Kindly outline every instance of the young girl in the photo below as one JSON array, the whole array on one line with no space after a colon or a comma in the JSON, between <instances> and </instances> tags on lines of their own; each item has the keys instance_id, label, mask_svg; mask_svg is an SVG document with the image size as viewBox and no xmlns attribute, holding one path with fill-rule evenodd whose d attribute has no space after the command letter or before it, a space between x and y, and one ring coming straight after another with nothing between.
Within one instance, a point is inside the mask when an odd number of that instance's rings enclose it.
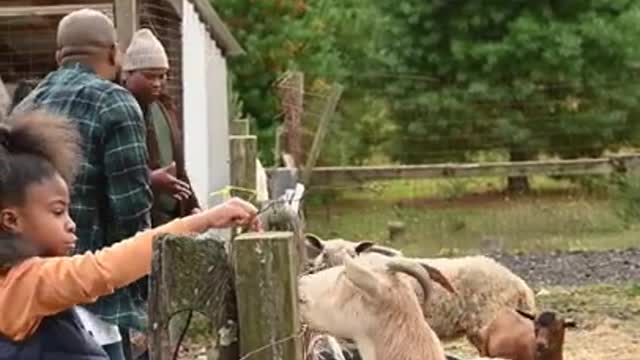
<instances>
[{"instance_id":1,"label":"young girl","mask_svg":"<svg viewBox=\"0 0 640 360\"><path fill-rule=\"evenodd\" d=\"M0 359L108 359L106 354L81 326L73 309L73 305L89 303L148 274L151 268L152 240L159 233L181 234L202 231L212 227L225 227L233 225L249 225L257 230L256 209L250 204L236 198L202 213L172 221L165 225L149 230L97 252L66 257L75 246L75 225L68 212L70 198L68 186L77 170L80 152L79 139L70 122L42 112L33 112L14 119L11 128L0 124Z\"/></svg>"}]
</instances>

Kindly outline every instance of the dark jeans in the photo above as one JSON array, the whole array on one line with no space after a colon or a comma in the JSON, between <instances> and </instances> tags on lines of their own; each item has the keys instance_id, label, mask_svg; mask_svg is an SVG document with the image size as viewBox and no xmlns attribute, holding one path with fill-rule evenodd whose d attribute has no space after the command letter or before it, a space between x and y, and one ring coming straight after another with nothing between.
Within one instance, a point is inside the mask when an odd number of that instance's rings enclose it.
<instances>
[{"instance_id":1,"label":"dark jeans","mask_svg":"<svg viewBox=\"0 0 640 360\"><path fill-rule=\"evenodd\" d=\"M132 352L130 334L129 330L127 328L119 327L119 331L121 335L122 338L123 350L125 357L126 360L133 360L132 356Z\"/></svg>"},{"instance_id":2,"label":"dark jeans","mask_svg":"<svg viewBox=\"0 0 640 360\"><path fill-rule=\"evenodd\" d=\"M127 360L123 351L123 345L122 341L117 343L110 344L103 346L102 346L105 351L111 360Z\"/></svg>"}]
</instances>

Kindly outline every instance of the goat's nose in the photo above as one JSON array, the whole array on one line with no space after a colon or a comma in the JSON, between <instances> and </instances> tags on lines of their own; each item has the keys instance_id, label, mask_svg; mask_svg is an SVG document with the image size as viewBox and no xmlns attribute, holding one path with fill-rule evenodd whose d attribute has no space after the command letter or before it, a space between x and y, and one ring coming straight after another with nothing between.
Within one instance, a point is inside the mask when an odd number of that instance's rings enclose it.
<instances>
[{"instance_id":1,"label":"goat's nose","mask_svg":"<svg viewBox=\"0 0 640 360\"><path fill-rule=\"evenodd\" d=\"M542 343L537 343L536 346L536 352L540 353L544 353L545 352L547 348L546 344Z\"/></svg>"}]
</instances>

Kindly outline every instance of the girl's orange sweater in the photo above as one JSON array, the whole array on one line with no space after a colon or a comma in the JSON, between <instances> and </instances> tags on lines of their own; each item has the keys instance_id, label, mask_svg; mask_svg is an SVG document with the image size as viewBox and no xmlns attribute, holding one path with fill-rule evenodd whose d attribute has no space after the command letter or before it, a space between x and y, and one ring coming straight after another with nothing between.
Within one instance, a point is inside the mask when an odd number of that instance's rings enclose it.
<instances>
[{"instance_id":1,"label":"girl's orange sweater","mask_svg":"<svg viewBox=\"0 0 640 360\"><path fill-rule=\"evenodd\" d=\"M92 303L99 297L113 293L115 289L125 286L149 273L151 269L153 238L159 233L184 234L190 232L185 223L178 219L157 228L142 232L133 237L94 253L89 252L71 257L32 258L15 266L4 275L0 276L0 335L15 341L21 341L33 334L37 329L43 318L58 313L75 305Z\"/></svg>"}]
</instances>

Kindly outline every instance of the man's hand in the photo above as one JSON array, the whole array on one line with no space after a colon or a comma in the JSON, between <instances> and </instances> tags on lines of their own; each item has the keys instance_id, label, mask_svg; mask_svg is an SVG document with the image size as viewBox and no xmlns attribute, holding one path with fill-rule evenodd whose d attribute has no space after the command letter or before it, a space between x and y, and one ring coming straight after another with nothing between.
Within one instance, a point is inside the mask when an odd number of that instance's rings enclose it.
<instances>
[{"instance_id":1,"label":"man's hand","mask_svg":"<svg viewBox=\"0 0 640 360\"><path fill-rule=\"evenodd\" d=\"M171 164L165 167L154 170L151 174L151 184L154 191L171 194L175 198L178 200L185 200L191 196L191 191L188 184L176 178L176 165L174 161Z\"/></svg>"}]
</instances>

